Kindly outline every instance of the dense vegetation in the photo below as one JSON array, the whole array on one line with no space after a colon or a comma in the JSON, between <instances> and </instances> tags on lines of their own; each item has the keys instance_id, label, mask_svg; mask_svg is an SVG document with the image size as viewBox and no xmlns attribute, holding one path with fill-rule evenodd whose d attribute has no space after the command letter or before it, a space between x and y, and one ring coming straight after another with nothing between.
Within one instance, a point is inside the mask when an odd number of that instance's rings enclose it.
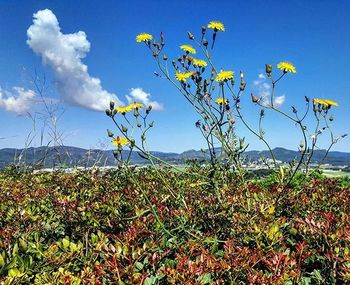
<instances>
[{"instance_id":1,"label":"dense vegetation","mask_svg":"<svg viewBox=\"0 0 350 285\"><path fill-rule=\"evenodd\" d=\"M199 179L193 180L193 175L166 169L144 168L139 169L102 172L98 170L70 173L57 172L49 173L27 173L8 168L0 172L0 284L263 284L345 284L350 281L350 183L348 179L331 179L316 175L310 177L296 176L288 188L278 189L275 175L241 184L233 176L220 183L221 195L212 192L212 187ZM207 170L193 165L190 171L207 177ZM172 197L169 187L176 193L176 199ZM282 197L277 204L276 196ZM283 191L289 195L279 195Z\"/></svg>"}]
</instances>

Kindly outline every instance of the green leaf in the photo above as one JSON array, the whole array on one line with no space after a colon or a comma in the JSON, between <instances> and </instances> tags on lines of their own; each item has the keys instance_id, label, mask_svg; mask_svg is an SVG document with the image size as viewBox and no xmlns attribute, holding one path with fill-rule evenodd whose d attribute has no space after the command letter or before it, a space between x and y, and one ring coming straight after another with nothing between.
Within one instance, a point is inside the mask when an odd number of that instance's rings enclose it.
<instances>
[{"instance_id":1,"label":"green leaf","mask_svg":"<svg viewBox=\"0 0 350 285\"><path fill-rule=\"evenodd\" d=\"M11 277L20 277L24 275L24 274L19 271L19 269L15 268L13 268L8 271L8 276Z\"/></svg>"},{"instance_id":2,"label":"green leaf","mask_svg":"<svg viewBox=\"0 0 350 285\"><path fill-rule=\"evenodd\" d=\"M69 247L70 243L70 241L68 239L64 238L63 237L62 242L63 248L66 249Z\"/></svg>"},{"instance_id":3,"label":"green leaf","mask_svg":"<svg viewBox=\"0 0 350 285\"><path fill-rule=\"evenodd\" d=\"M5 261L2 255L0 253L0 267L4 266L5 265Z\"/></svg>"},{"instance_id":4,"label":"green leaf","mask_svg":"<svg viewBox=\"0 0 350 285\"><path fill-rule=\"evenodd\" d=\"M152 285L156 284L157 280L157 277L153 276L150 276L146 278L144 282L144 285Z\"/></svg>"},{"instance_id":5,"label":"green leaf","mask_svg":"<svg viewBox=\"0 0 350 285\"><path fill-rule=\"evenodd\" d=\"M207 273L203 275L200 278L200 280L201 284L205 285L206 284L210 284L212 283L211 274L212 273Z\"/></svg>"},{"instance_id":6,"label":"green leaf","mask_svg":"<svg viewBox=\"0 0 350 285\"><path fill-rule=\"evenodd\" d=\"M143 269L143 263L139 262L136 262L135 264L135 268L140 271Z\"/></svg>"}]
</instances>

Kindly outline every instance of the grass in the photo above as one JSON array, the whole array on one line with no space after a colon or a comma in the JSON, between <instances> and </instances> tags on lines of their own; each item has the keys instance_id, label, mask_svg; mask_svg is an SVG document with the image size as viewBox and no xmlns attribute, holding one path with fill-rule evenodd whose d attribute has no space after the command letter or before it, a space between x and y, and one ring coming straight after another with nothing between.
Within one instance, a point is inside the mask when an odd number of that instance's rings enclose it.
<instances>
[{"instance_id":1,"label":"grass","mask_svg":"<svg viewBox=\"0 0 350 285\"><path fill-rule=\"evenodd\" d=\"M345 284L350 281L350 179L317 176L306 178L300 175L295 178L278 205L274 204L279 190L274 175L241 184L233 175L220 182L221 196L220 201L209 184L191 175L170 170L145 168L131 171L78 171L74 173L24 173L8 168L0 173L0 284L233 284ZM207 170L192 165L186 170L208 177Z\"/></svg>"}]
</instances>

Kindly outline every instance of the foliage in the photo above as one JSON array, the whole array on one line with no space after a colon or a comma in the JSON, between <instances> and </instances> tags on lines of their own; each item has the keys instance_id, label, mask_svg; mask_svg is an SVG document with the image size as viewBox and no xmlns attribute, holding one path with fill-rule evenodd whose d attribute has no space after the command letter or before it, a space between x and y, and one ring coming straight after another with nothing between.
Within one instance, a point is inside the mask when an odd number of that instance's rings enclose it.
<instances>
[{"instance_id":1,"label":"foliage","mask_svg":"<svg viewBox=\"0 0 350 285\"><path fill-rule=\"evenodd\" d=\"M278 182L273 175L241 186L232 175L218 185L222 192L220 203L206 181L188 174L170 169L138 168L133 170L105 171L94 170L69 173L58 172L44 173L19 172L15 169L6 169L0 173L0 284L344 284L350 281L350 185L348 180L322 178L317 175L310 177L296 176L289 190L289 195L280 201L283 207L274 208ZM188 173L195 172L205 177L211 169L193 165L188 167ZM182 201L173 198L169 192L168 186L181 197Z\"/></svg>"}]
</instances>

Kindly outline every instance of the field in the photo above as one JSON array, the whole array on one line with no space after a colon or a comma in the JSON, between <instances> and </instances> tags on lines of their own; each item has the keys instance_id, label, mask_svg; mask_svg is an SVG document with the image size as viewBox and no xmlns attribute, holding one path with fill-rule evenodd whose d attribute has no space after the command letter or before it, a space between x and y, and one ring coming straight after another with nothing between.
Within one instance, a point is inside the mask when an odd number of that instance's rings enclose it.
<instances>
[{"instance_id":1,"label":"field","mask_svg":"<svg viewBox=\"0 0 350 285\"><path fill-rule=\"evenodd\" d=\"M220 185L221 193L217 196L205 180L194 179L191 173L206 176L206 170L195 166L187 168L189 174L167 169L154 169L150 168L101 172L97 170L68 173L57 172L45 173L20 172L9 168L0 172L0 284L241 284L345 284L350 281L350 183L348 178L329 178L319 175L308 177L297 176L289 187L282 190L286 194L276 203L280 191L273 175L263 179L251 179L242 185L234 176L228 178Z\"/></svg>"}]
</instances>

